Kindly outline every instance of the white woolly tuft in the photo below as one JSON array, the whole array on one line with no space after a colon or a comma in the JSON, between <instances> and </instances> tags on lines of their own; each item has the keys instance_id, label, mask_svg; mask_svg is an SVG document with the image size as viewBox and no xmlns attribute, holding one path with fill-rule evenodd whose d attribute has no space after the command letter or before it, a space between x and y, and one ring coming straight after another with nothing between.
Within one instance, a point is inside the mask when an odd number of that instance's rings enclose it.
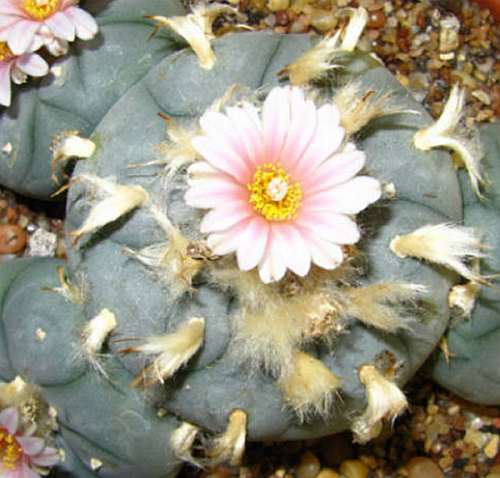
<instances>
[{"instance_id":1,"label":"white woolly tuft","mask_svg":"<svg viewBox=\"0 0 500 478\"><path fill-rule=\"evenodd\" d=\"M134 380L131 385L134 387L141 386L148 387L158 383L164 383L165 380L171 377L196 354L203 342L204 337L205 323L205 319L196 317L182 323L176 331L162 336L156 336L145 338L142 345L134 347L130 347L121 351L123 353L140 353L146 355L155 355L157 356L152 363L145 368Z\"/></svg>"},{"instance_id":2,"label":"white woolly tuft","mask_svg":"<svg viewBox=\"0 0 500 478\"><path fill-rule=\"evenodd\" d=\"M414 143L415 147L421 150L427 151L433 148L441 147L448 148L456 152L468 171L470 181L475 193L481 198L483 197L480 191L480 185L485 183L481 168L480 162L483 156L481 144L475 132L468 132L461 124L465 103L465 89L460 89L457 83L455 84L445 105L443 112L438 120L430 126L422 129L417 132L414 137Z\"/></svg>"},{"instance_id":3,"label":"white woolly tuft","mask_svg":"<svg viewBox=\"0 0 500 478\"><path fill-rule=\"evenodd\" d=\"M107 309L103 309L99 314L88 322L82 330L78 355L83 357L86 360L99 372L104 376L107 377L106 373L99 361L100 352L105 342L111 333L116 327L117 324L115 315Z\"/></svg>"},{"instance_id":4,"label":"white woolly tuft","mask_svg":"<svg viewBox=\"0 0 500 478\"><path fill-rule=\"evenodd\" d=\"M330 412L336 395L341 387L341 380L333 373L319 360L301 351L297 351L294 356L291 372L287 375L283 376L279 379L278 383L283 395L285 402L297 413L298 417L302 422L311 417L318 416L326 418Z\"/></svg>"},{"instance_id":5,"label":"white woolly tuft","mask_svg":"<svg viewBox=\"0 0 500 478\"><path fill-rule=\"evenodd\" d=\"M209 5L205 5L201 4L194 7L192 13L185 16L177 16L171 17L155 16L147 17L157 23L158 27L166 27L171 29L179 35L183 37L197 55L201 68L209 70L213 68L216 60L215 55L211 47L211 42L215 37L212 28L213 21L221 14L225 13L234 14L239 13L236 9L227 5L216 3Z\"/></svg>"},{"instance_id":6,"label":"white woolly tuft","mask_svg":"<svg viewBox=\"0 0 500 478\"><path fill-rule=\"evenodd\" d=\"M373 90L365 89L361 83L355 82L351 82L346 85L337 91L333 100L341 114L341 124L348 135L352 135L358 132L371 121L384 116L404 113L411 114L419 114L417 111L406 109L396 103L391 92L380 95Z\"/></svg>"},{"instance_id":7,"label":"white woolly tuft","mask_svg":"<svg viewBox=\"0 0 500 478\"><path fill-rule=\"evenodd\" d=\"M386 378L372 365L363 365L359 372L360 381L364 384L366 390L368 405L364 413L353 422L352 430L355 435L356 441L360 443L365 443L379 435L382 428L382 422L385 418L392 423L396 417L405 411L408 405L405 395L396 384Z\"/></svg>"},{"instance_id":8,"label":"white woolly tuft","mask_svg":"<svg viewBox=\"0 0 500 478\"><path fill-rule=\"evenodd\" d=\"M319 42L312 48L304 53L294 62L290 64L280 71L279 74L288 76L290 83L297 86L306 84L321 77L329 71L335 68L339 68L339 65L332 64L333 59L341 52L340 47L340 37L341 31L332 36L327 36Z\"/></svg>"},{"instance_id":9,"label":"white woolly tuft","mask_svg":"<svg viewBox=\"0 0 500 478\"><path fill-rule=\"evenodd\" d=\"M487 278L476 273L463 262L468 258L482 258L486 256L483 252L487 247L481 243L474 229L450 224L439 224L437 225L426 225L408 234L395 237L390 244L390 248L397 256L404 258L409 256L424 260L441 265L456 272L465 278L478 283L487 284Z\"/></svg>"},{"instance_id":10,"label":"white woolly tuft","mask_svg":"<svg viewBox=\"0 0 500 478\"><path fill-rule=\"evenodd\" d=\"M345 301L343 312L346 316L354 318L366 324L388 332L395 332L400 329L410 329L411 318L400 309L407 303L414 303L417 298L427 292L426 287L417 284L405 283L394 283L388 282L372 284L364 287L356 287L344 289L342 297Z\"/></svg>"},{"instance_id":11,"label":"white woolly tuft","mask_svg":"<svg viewBox=\"0 0 500 478\"><path fill-rule=\"evenodd\" d=\"M78 229L70 233L76 243L82 235L91 233L116 220L131 211L146 204L149 199L148 193L141 186L127 186L121 185L109 180L90 175L81 175L76 180L91 183L96 189L97 196L101 198L91 209L87 218L82 226Z\"/></svg>"},{"instance_id":12,"label":"white woolly tuft","mask_svg":"<svg viewBox=\"0 0 500 478\"><path fill-rule=\"evenodd\" d=\"M224 433L214 439L205 446L206 450L206 465L214 466L225 463L235 466L240 465L244 454L246 441L247 414L242 410L234 410L230 415L228 425Z\"/></svg>"},{"instance_id":13,"label":"white woolly tuft","mask_svg":"<svg viewBox=\"0 0 500 478\"><path fill-rule=\"evenodd\" d=\"M340 48L344 51L349 52L353 52L357 46L357 45L367 23L369 18L367 10L361 6L355 9L346 9L350 14L350 20L345 29L344 34Z\"/></svg>"},{"instance_id":14,"label":"white woolly tuft","mask_svg":"<svg viewBox=\"0 0 500 478\"><path fill-rule=\"evenodd\" d=\"M470 317L475 306L477 298L479 294L481 286L475 282L469 282L466 284L454 286L451 290L448 297L448 303L450 308L457 307L465 317Z\"/></svg>"},{"instance_id":15,"label":"white woolly tuft","mask_svg":"<svg viewBox=\"0 0 500 478\"><path fill-rule=\"evenodd\" d=\"M195 440L200 430L200 428L187 422L183 422L172 434L170 438L170 444L177 458L185 462L191 463L195 466L201 467L200 462L194 458L191 451Z\"/></svg>"},{"instance_id":16,"label":"white woolly tuft","mask_svg":"<svg viewBox=\"0 0 500 478\"><path fill-rule=\"evenodd\" d=\"M57 183L59 182L56 173L58 163L63 163L73 158L82 159L86 159L92 156L95 152L96 146L91 140L81 137L79 131L65 131L55 136L51 144L50 149L52 153L51 167L52 179Z\"/></svg>"}]
</instances>

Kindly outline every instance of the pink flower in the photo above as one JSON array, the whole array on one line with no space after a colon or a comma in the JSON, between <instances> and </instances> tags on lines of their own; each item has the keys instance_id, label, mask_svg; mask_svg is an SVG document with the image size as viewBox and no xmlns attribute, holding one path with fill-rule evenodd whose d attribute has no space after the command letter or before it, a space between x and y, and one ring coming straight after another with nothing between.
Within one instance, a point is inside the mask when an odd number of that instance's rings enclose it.
<instances>
[{"instance_id":1,"label":"pink flower","mask_svg":"<svg viewBox=\"0 0 500 478\"><path fill-rule=\"evenodd\" d=\"M17 85L26 82L28 76L40 77L46 75L49 70L48 64L38 55L33 53L27 53L17 56L13 54L5 43L0 43L0 105L8 107L11 103L11 78Z\"/></svg>"},{"instance_id":2,"label":"pink flower","mask_svg":"<svg viewBox=\"0 0 500 478\"><path fill-rule=\"evenodd\" d=\"M79 0L1 0L0 9L0 41L6 42L13 53L17 55L36 50L44 44L52 54L56 56L67 53L67 43L75 40L75 36L83 40L89 40L96 35L98 28L97 24L93 17L82 9L75 6Z\"/></svg>"},{"instance_id":3,"label":"pink flower","mask_svg":"<svg viewBox=\"0 0 500 478\"><path fill-rule=\"evenodd\" d=\"M0 414L0 477L5 478L40 478L40 475L32 470L32 466L47 468L54 466L59 460L59 455L55 448L46 447L43 439L27 435L22 435L18 432L19 420L19 416L16 408L11 407L3 410Z\"/></svg>"},{"instance_id":4,"label":"pink flower","mask_svg":"<svg viewBox=\"0 0 500 478\"><path fill-rule=\"evenodd\" d=\"M300 276L305 276L313 263L324 269L335 269L343 260L343 246L356 243L360 238L360 231L352 217L380 198L382 188L377 180L367 176L355 176L365 165L365 155L351 143L345 144L338 109L330 103L318 108L299 88L277 87L270 92L262 106L261 112L251 104L243 103L241 107L228 107L225 113L207 112L199 119L204 135L193 138L192 145L204 160L193 164L188 170L190 188L185 195L185 200L191 207L210 209L201 222L201 232L208 234L208 244L217 256L236 252L239 269L246 271L258 266L260 277L266 283L281 280L288 269Z\"/></svg>"}]
</instances>

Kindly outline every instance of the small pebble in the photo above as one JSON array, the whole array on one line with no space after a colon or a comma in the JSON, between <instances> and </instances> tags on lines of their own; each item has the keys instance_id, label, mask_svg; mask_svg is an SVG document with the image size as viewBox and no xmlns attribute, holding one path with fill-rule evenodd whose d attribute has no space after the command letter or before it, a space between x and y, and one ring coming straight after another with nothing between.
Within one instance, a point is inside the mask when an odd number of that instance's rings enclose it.
<instances>
[{"instance_id":1,"label":"small pebble","mask_svg":"<svg viewBox=\"0 0 500 478\"><path fill-rule=\"evenodd\" d=\"M424 457L415 457L410 460L406 466L408 473L408 478L445 478L445 476L439 467L431 459Z\"/></svg>"},{"instance_id":2,"label":"small pebble","mask_svg":"<svg viewBox=\"0 0 500 478\"><path fill-rule=\"evenodd\" d=\"M325 468L321 470L321 471L317 476L316 478L341 478L341 476L331 468Z\"/></svg>"},{"instance_id":3,"label":"small pebble","mask_svg":"<svg viewBox=\"0 0 500 478\"><path fill-rule=\"evenodd\" d=\"M0 227L0 254L15 254L21 252L26 247L27 239L27 235L25 231L17 225L7 224L2 224Z\"/></svg>"},{"instance_id":4,"label":"small pebble","mask_svg":"<svg viewBox=\"0 0 500 478\"><path fill-rule=\"evenodd\" d=\"M499 442L500 438L499 435L494 435L484 448L484 451L487 457L491 459L495 458L498 452L499 448Z\"/></svg>"},{"instance_id":5,"label":"small pebble","mask_svg":"<svg viewBox=\"0 0 500 478\"><path fill-rule=\"evenodd\" d=\"M345 478L367 478L370 470L367 465L360 460L346 460L341 464L340 469L341 474L345 476Z\"/></svg>"},{"instance_id":6,"label":"small pebble","mask_svg":"<svg viewBox=\"0 0 500 478\"><path fill-rule=\"evenodd\" d=\"M39 256L43 257L50 256L54 256L57 246L57 235L53 233L47 231L41 228L38 228L29 239L29 256Z\"/></svg>"},{"instance_id":7,"label":"small pebble","mask_svg":"<svg viewBox=\"0 0 500 478\"><path fill-rule=\"evenodd\" d=\"M268 0L267 7L268 5L269 10L275 12L283 10L286 10L290 5L290 0Z\"/></svg>"},{"instance_id":8,"label":"small pebble","mask_svg":"<svg viewBox=\"0 0 500 478\"><path fill-rule=\"evenodd\" d=\"M310 452L305 452L301 457L301 461L297 467L296 472L297 478L316 478L320 471L321 467L320 463L318 459L315 455Z\"/></svg>"},{"instance_id":9,"label":"small pebble","mask_svg":"<svg viewBox=\"0 0 500 478\"><path fill-rule=\"evenodd\" d=\"M333 30L337 24L338 20L332 13L331 11L316 9L311 16L311 24L314 28L323 33Z\"/></svg>"}]
</instances>

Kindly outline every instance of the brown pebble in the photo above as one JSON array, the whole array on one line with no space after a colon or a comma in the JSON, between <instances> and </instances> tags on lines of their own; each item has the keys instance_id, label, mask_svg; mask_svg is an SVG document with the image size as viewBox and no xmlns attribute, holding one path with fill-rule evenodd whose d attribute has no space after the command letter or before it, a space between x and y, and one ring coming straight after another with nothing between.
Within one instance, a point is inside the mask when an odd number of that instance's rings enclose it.
<instances>
[{"instance_id":1,"label":"brown pebble","mask_svg":"<svg viewBox=\"0 0 500 478\"><path fill-rule=\"evenodd\" d=\"M297 467L296 472L297 478L316 478L319 473L321 468L320 463L318 459L315 455L310 452L305 452L301 457L301 461Z\"/></svg>"},{"instance_id":2,"label":"brown pebble","mask_svg":"<svg viewBox=\"0 0 500 478\"><path fill-rule=\"evenodd\" d=\"M367 478L370 470L367 465L360 460L346 460L341 464L340 469L341 474L345 476L345 478Z\"/></svg>"},{"instance_id":3,"label":"brown pebble","mask_svg":"<svg viewBox=\"0 0 500 478\"><path fill-rule=\"evenodd\" d=\"M431 459L424 457L415 457L410 460L406 466L408 473L408 478L445 478L445 476L439 467Z\"/></svg>"},{"instance_id":4,"label":"brown pebble","mask_svg":"<svg viewBox=\"0 0 500 478\"><path fill-rule=\"evenodd\" d=\"M4 224L0 226L0 254L15 254L22 251L25 247L27 242L27 234L23 229L16 225Z\"/></svg>"},{"instance_id":5,"label":"brown pebble","mask_svg":"<svg viewBox=\"0 0 500 478\"><path fill-rule=\"evenodd\" d=\"M287 12L283 10L280 10L275 13L276 24L281 26L285 26L287 25L289 20L288 17Z\"/></svg>"},{"instance_id":6,"label":"brown pebble","mask_svg":"<svg viewBox=\"0 0 500 478\"><path fill-rule=\"evenodd\" d=\"M379 29L384 27L386 19L384 12L381 10L377 10L370 13L369 18L367 25L368 28Z\"/></svg>"}]
</instances>

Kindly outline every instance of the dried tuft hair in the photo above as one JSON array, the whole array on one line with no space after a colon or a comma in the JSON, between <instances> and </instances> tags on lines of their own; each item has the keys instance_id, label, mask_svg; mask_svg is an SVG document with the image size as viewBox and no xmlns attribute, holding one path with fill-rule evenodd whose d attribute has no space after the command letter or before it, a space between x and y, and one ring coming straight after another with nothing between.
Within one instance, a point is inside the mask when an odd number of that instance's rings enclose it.
<instances>
[{"instance_id":1,"label":"dried tuft hair","mask_svg":"<svg viewBox=\"0 0 500 478\"><path fill-rule=\"evenodd\" d=\"M161 16L152 16L146 17L156 23L156 29L163 27L167 27L185 39L197 56L202 69L211 70L215 64L216 58L211 46L211 41L216 38L212 29L212 25L215 19L223 13L238 14L237 10L230 6L218 3L214 3L210 5L205 5L201 4L193 7L192 13L184 16L165 17Z\"/></svg>"},{"instance_id":2,"label":"dried tuft hair","mask_svg":"<svg viewBox=\"0 0 500 478\"><path fill-rule=\"evenodd\" d=\"M68 301L74 304L78 304L80 305L85 303L87 299L87 293L86 284L81 275L80 278L80 283L78 286L69 281L66 277L65 271L65 267L58 267L57 269L60 286L58 287L50 287L44 288L41 290L58 293Z\"/></svg>"},{"instance_id":3,"label":"dried tuft hair","mask_svg":"<svg viewBox=\"0 0 500 478\"><path fill-rule=\"evenodd\" d=\"M353 52L357 46L360 38L369 19L367 10L363 7L356 8L351 8L343 9L350 14L350 20L344 30L342 42L340 47L342 51Z\"/></svg>"},{"instance_id":4,"label":"dried tuft hair","mask_svg":"<svg viewBox=\"0 0 500 478\"><path fill-rule=\"evenodd\" d=\"M183 422L172 434L170 438L170 444L174 452L176 457L184 462L188 462L197 467L201 467L200 462L192 454L192 448L197 436L200 432L200 428L187 422Z\"/></svg>"},{"instance_id":5,"label":"dried tuft hair","mask_svg":"<svg viewBox=\"0 0 500 478\"><path fill-rule=\"evenodd\" d=\"M484 250L488 248L479 240L474 229L450 224L439 224L437 225L426 225L408 234L395 237L390 244L391 250L399 257L404 258L409 256L424 260L441 265L456 272L465 278L484 285L489 285L488 279L492 277L485 277L473 271L464 261L468 258L485 258Z\"/></svg>"},{"instance_id":6,"label":"dried tuft hair","mask_svg":"<svg viewBox=\"0 0 500 478\"><path fill-rule=\"evenodd\" d=\"M120 351L122 353L140 353L146 355L157 355L151 364L144 368L132 382L130 387L149 387L158 383L162 383L173 375L194 356L201 346L204 338L205 323L205 319L196 317L182 323L176 331L162 336L156 336L145 338L142 345L127 348Z\"/></svg>"},{"instance_id":7,"label":"dried tuft hair","mask_svg":"<svg viewBox=\"0 0 500 478\"><path fill-rule=\"evenodd\" d=\"M358 132L363 128L371 121L384 116L405 113L418 114L417 111L405 109L401 106L397 105L393 99L393 94L389 92L381 95L377 94L374 90L367 89L363 91L363 87L360 83L352 82L346 85L336 92L333 101L338 108L341 114L341 125L345 130L347 135L350 136Z\"/></svg>"},{"instance_id":8,"label":"dried tuft hair","mask_svg":"<svg viewBox=\"0 0 500 478\"><path fill-rule=\"evenodd\" d=\"M313 416L327 417L333 404L334 399L340 388L342 381L319 360L306 353L300 351L296 351L293 359L293 369L289 374L281 377L278 382L285 401L297 414L301 422Z\"/></svg>"},{"instance_id":9,"label":"dried tuft hair","mask_svg":"<svg viewBox=\"0 0 500 478\"><path fill-rule=\"evenodd\" d=\"M144 206L149 200L148 194L141 186L126 186L118 184L110 180L91 175L81 175L75 180L87 182L95 187L97 196L101 198L91 209L87 218L82 226L78 229L69 233L73 240L75 244L82 235L91 233L118 219L134 209Z\"/></svg>"},{"instance_id":10,"label":"dried tuft hair","mask_svg":"<svg viewBox=\"0 0 500 478\"><path fill-rule=\"evenodd\" d=\"M52 180L57 184L59 184L59 180L57 176L58 163L64 163L71 159L86 159L92 156L95 152L96 146L91 140L81 137L79 131L72 130L70 131L65 131L55 136L52 141L50 148L52 155L51 166Z\"/></svg>"},{"instance_id":11,"label":"dried tuft hair","mask_svg":"<svg viewBox=\"0 0 500 478\"><path fill-rule=\"evenodd\" d=\"M235 466L240 465L244 454L246 441L247 414L242 410L237 409L230 413L228 425L224 433L210 441L205 445L207 465L214 466L226 463Z\"/></svg>"},{"instance_id":12,"label":"dried tuft hair","mask_svg":"<svg viewBox=\"0 0 500 478\"><path fill-rule=\"evenodd\" d=\"M414 303L416 299L427 291L425 287L421 285L408 283L401 283L383 282L361 287L355 287L343 289L344 308L344 312L346 316L354 318L368 325L387 332L395 332L400 329L410 329L411 319L405 314L404 306L409 303Z\"/></svg>"},{"instance_id":13,"label":"dried tuft hair","mask_svg":"<svg viewBox=\"0 0 500 478\"><path fill-rule=\"evenodd\" d=\"M445 105L443 112L437 121L429 127L419 130L414 137L414 144L417 149L427 151L433 148L442 147L450 149L456 152L463 164L467 170L472 187L478 197L483 198L480 188L485 182L481 168L480 162L483 156L483 152L481 146L477 133L473 131L467 131L462 122L463 114L465 103L465 89L460 89L457 83L455 84Z\"/></svg>"},{"instance_id":14,"label":"dried tuft hair","mask_svg":"<svg viewBox=\"0 0 500 478\"><path fill-rule=\"evenodd\" d=\"M365 386L366 390L368 404L364 413L353 422L352 426L352 430L358 443L365 443L378 436L382 429L382 423L385 418L392 423L396 417L405 411L408 405L405 395L394 382L385 377L372 365L365 365L360 368L359 375L360 381Z\"/></svg>"},{"instance_id":15,"label":"dried tuft hair","mask_svg":"<svg viewBox=\"0 0 500 478\"><path fill-rule=\"evenodd\" d=\"M279 76L288 76L290 83L298 86L307 84L324 76L327 72L340 66L332 63L334 59L341 52L340 47L340 31L333 36L329 35L317 43L315 46L308 50L292 63L288 65L279 72Z\"/></svg>"},{"instance_id":16,"label":"dried tuft hair","mask_svg":"<svg viewBox=\"0 0 500 478\"><path fill-rule=\"evenodd\" d=\"M90 320L85 326L82 331L77 356L83 357L96 371L107 377L107 374L99 360L101 355L100 352L105 342L111 333L116 327L117 324L115 315L107 309L102 309L97 316Z\"/></svg>"}]
</instances>

